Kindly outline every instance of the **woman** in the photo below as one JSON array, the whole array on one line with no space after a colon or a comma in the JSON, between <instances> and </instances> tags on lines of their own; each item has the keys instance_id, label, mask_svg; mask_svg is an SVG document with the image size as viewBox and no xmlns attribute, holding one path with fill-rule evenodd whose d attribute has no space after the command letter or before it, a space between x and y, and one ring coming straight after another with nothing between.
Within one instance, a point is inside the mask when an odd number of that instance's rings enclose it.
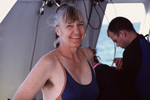
<instances>
[{"instance_id":1,"label":"woman","mask_svg":"<svg viewBox=\"0 0 150 100\"><path fill-rule=\"evenodd\" d=\"M84 38L85 34L85 29L84 22L82 14L78 9L73 6L66 4L62 4L56 11L55 19L56 17L55 26L55 30L60 39L60 44L58 48L50 52L42 57L35 66L29 74L16 93L13 98L13 100L30 100L34 98L37 93L41 90L43 95L43 100L96 100L96 97L97 99L99 93L98 88L95 77L92 67L94 63L93 58L93 54L91 50L87 48L83 48L79 47L81 44Z\"/></svg>"}]
</instances>

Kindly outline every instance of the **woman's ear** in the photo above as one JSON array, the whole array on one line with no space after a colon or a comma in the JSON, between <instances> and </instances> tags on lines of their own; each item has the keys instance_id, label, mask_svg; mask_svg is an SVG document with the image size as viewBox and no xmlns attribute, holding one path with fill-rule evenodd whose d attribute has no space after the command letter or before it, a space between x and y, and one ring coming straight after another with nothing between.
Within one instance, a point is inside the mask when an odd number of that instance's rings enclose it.
<instances>
[{"instance_id":1,"label":"woman's ear","mask_svg":"<svg viewBox=\"0 0 150 100\"><path fill-rule=\"evenodd\" d=\"M57 24L55 27L56 34L59 36L60 36L59 30L59 26Z\"/></svg>"}]
</instances>

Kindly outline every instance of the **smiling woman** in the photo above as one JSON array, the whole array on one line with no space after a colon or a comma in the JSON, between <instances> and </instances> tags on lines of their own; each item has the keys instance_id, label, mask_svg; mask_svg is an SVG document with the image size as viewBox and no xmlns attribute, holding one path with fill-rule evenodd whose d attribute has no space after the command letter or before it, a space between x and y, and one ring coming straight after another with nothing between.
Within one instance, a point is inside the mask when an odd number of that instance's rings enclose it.
<instances>
[{"instance_id":1,"label":"smiling woman","mask_svg":"<svg viewBox=\"0 0 150 100\"><path fill-rule=\"evenodd\" d=\"M60 40L60 44L58 48L48 53L41 58L29 74L18 90L14 96L13 100L29 100L33 99L36 94L41 90L42 90L43 96L43 100L96 100L99 94L99 91L95 76L93 69L94 62L93 57L93 53L90 49L82 47L80 47L85 35L85 30L83 18L82 14L79 9L78 9L74 6L67 4L62 4L56 11L55 30Z\"/></svg>"},{"instance_id":2,"label":"smiling woman","mask_svg":"<svg viewBox=\"0 0 150 100\"><path fill-rule=\"evenodd\" d=\"M55 28L57 35L61 37L61 38L60 42L61 41L60 45L63 45L65 41L70 44L67 45L73 45L71 46L76 47L80 46L84 38L85 34L85 30L83 21L78 21L78 20L74 22L69 22L71 21L64 23L64 21L60 21L60 25L56 26ZM59 31L60 30L62 31Z\"/></svg>"},{"instance_id":3,"label":"smiling woman","mask_svg":"<svg viewBox=\"0 0 150 100\"><path fill-rule=\"evenodd\" d=\"M84 22L82 14L80 11L76 12L72 11L74 10L69 8L64 8L62 7L66 6L64 3L64 5L60 7L55 11L57 12L56 15L56 19L58 19L55 24L58 24L55 27L56 32L58 36L62 36L60 37L65 39L61 39L60 41L64 40L68 43L71 43L72 46L76 46L76 47L80 46L82 41L83 41L85 35L84 35L85 33ZM63 11L68 10L69 13ZM64 43L62 42L61 42L60 45ZM63 10L58 10L60 9L63 8L61 9ZM63 19L63 20L61 19L62 17ZM57 23L60 22L59 24ZM63 37L66 36L68 37ZM65 32L65 36L64 34Z\"/></svg>"}]
</instances>

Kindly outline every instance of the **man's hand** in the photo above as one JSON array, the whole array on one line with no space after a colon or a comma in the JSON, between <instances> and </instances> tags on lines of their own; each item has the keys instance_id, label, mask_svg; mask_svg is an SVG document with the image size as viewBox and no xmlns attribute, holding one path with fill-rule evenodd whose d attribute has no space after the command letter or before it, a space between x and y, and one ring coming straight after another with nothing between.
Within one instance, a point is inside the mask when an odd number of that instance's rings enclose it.
<instances>
[{"instance_id":1,"label":"man's hand","mask_svg":"<svg viewBox=\"0 0 150 100\"><path fill-rule=\"evenodd\" d=\"M118 70L122 70L122 66L123 62L122 58L114 58L113 63L117 64L115 65L117 66L113 68L116 68ZM111 67L113 67L112 65Z\"/></svg>"}]
</instances>

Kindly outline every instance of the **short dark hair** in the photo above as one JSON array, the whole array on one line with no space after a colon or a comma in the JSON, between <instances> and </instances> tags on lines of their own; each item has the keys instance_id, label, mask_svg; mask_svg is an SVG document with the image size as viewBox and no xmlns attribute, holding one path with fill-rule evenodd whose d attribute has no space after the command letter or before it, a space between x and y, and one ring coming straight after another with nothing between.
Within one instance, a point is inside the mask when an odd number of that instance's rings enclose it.
<instances>
[{"instance_id":1,"label":"short dark hair","mask_svg":"<svg viewBox=\"0 0 150 100\"><path fill-rule=\"evenodd\" d=\"M132 23L130 22L131 21L124 17L117 17L115 18L110 22L108 27L107 32L108 34L109 31L115 33L113 34L119 35L119 31L122 30L131 31L135 32L135 30Z\"/></svg>"}]
</instances>

